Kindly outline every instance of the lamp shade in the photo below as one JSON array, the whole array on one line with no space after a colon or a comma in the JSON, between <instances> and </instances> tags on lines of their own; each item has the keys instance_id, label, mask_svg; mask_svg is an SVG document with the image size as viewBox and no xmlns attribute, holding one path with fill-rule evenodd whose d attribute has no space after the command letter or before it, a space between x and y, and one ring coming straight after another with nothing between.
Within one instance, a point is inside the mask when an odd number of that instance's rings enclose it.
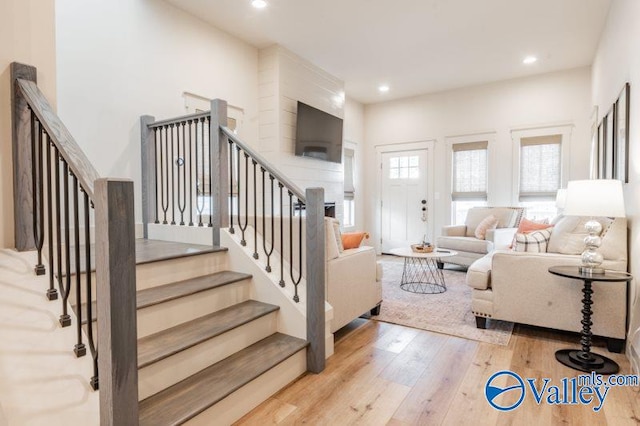
<instances>
[{"instance_id":1,"label":"lamp shade","mask_svg":"<svg viewBox=\"0 0 640 426\"><path fill-rule=\"evenodd\" d=\"M626 217L625 211L622 182L618 180L613 180L600 179L596 180L584 180L570 181L568 184L564 214L573 216L610 217Z\"/></svg>"},{"instance_id":2,"label":"lamp shade","mask_svg":"<svg viewBox=\"0 0 640 426\"><path fill-rule=\"evenodd\" d=\"M567 190L568 189L561 188L563 189L558 189L556 197L556 207L559 209L564 209L566 204Z\"/></svg>"}]
</instances>

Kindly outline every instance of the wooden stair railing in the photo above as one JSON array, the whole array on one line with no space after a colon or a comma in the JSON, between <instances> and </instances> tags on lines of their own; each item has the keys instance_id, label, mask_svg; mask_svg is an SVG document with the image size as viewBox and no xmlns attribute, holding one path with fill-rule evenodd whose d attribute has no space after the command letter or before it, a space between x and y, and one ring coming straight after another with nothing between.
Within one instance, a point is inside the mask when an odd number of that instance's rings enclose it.
<instances>
[{"instance_id":1,"label":"wooden stair railing","mask_svg":"<svg viewBox=\"0 0 640 426\"><path fill-rule=\"evenodd\" d=\"M320 188L301 189L227 127L227 102L217 99L212 101L210 111L159 121L151 116L141 116L143 193L143 219L146 237L150 223L178 226L212 227L213 231L212 244L220 245L220 228L229 228L229 232L239 234L243 246L252 245L254 259L266 257L266 273L272 273L272 260L280 265L280 286L293 285L295 302L305 302L307 311L308 371L321 372L325 365L325 298L324 189ZM303 269L306 270L306 300L301 301L298 287L303 277ZM253 241L246 242L247 228L253 226ZM258 244L257 229L263 229L263 244ZM288 238L284 238L284 228L288 224ZM285 275L285 260L290 267ZM277 233L276 219L280 223Z\"/></svg>"},{"instance_id":2,"label":"wooden stair railing","mask_svg":"<svg viewBox=\"0 0 640 426\"><path fill-rule=\"evenodd\" d=\"M47 273L43 257L48 265L49 286L47 296L49 300L61 299L61 327L71 326L68 304L74 302L79 307L84 305L86 310L76 309L77 342L73 352L79 357L87 353L82 330L82 318L93 318L92 303L83 303L82 299L92 301L92 264L95 260L95 288L98 314L96 343L91 327L87 327L87 343L93 359L94 373L90 383L94 390L100 388L100 425L133 425L138 423L138 387L136 313L135 236L133 181L125 179L101 178L36 85L37 68L17 63L11 63L12 103L12 140L13 146L15 246L19 251L36 248L38 257L35 273L41 275ZM91 237L91 229L95 225L95 246ZM73 292L76 300L69 300Z\"/></svg>"}]
</instances>

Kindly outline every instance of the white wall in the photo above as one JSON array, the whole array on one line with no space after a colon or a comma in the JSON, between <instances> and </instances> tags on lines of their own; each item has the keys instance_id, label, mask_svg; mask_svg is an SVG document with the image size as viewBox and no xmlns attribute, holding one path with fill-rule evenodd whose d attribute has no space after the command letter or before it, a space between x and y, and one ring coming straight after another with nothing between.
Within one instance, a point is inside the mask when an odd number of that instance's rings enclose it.
<instances>
[{"instance_id":1,"label":"white wall","mask_svg":"<svg viewBox=\"0 0 640 426\"><path fill-rule=\"evenodd\" d=\"M135 180L136 221L141 222L141 171L139 121L140 115L149 114L161 119L185 114L183 92L189 92L211 98L221 98L244 110L242 138L257 141L257 73L258 51L253 47L162 1L150 0L111 1L107 0L64 0L57 2L56 19L58 82L58 107L60 116L102 176L127 177Z\"/></svg>"},{"instance_id":2,"label":"white wall","mask_svg":"<svg viewBox=\"0 0 640 426\"><path fill-rule=\"evenodd\" d=\"M589 122L592 109L590 98L590 68L580 68L571 70L477 86L365 106L366 172L365 179L366 219L365 228L371 232L376 230L375 202L377 195L376 183L379 167L376 163L375 148L379 145L436 140L433 176L436 196L433 228L435 235L439 235L442 226L450 223L450 157L447 152L445 141L449 137L481 133L495 133L495 138L489 147L489 186L488 201L490 205L514 205L517 201L514 197L512 130L567 124L573 125L569 150L571 161L566 179L588 178L589 168L590 128Z\"/></svg>"},{"instance_id":3,"label":"white wall","mask_svg":"<svg viewBox=\"0 0 640 426\"><path fill-rule=\"evenodd\" d=\"M336 216L341 220L343 205L343 171L342 164L294 156L295 131L297 100L341 118L345 118L344 103L344 86L343 82L302 58L282 47L275 45L261 50L259 55L260 139L259 148L267 160L273 164L303 190L308 187L321 186L325 188L325 201L336 203Z\"/></svg>"},{"instance_id":4,"label":"white wall","mask_svg":"<svg viewBox=\"0 0 640 426\"><path fill-rule=\"evenodd\" d=\"M630 301L630 338L635 336L636 350L640 354L640 280L640 263L637 258L640 253L640 122L638 111L640 111L640 42L640 27L637 22L640 17L640 3L636 0L613 0L593 65L592 75L593 103L598 106L599 118L610 109L626 82L630 82L630 93L629 154L629 183L624 186L626 207L629 223L629 259L630 271L636 278L632 285Z\"/></svg>"},{"instance_id":5,"label":"white wall","mask_svg":"<svg viewBox=\"0 0 640 426\"><path fill-rule=\"evenodd\" d=\"M0 248L15 248L14 240L13 213L13 177L11 135L11 107L10 62L18 62L35 66L38 71L38 85L55 109L56 102L55 31L54 0L1 0L0 5Z\"/></svg>"}]
</instances>

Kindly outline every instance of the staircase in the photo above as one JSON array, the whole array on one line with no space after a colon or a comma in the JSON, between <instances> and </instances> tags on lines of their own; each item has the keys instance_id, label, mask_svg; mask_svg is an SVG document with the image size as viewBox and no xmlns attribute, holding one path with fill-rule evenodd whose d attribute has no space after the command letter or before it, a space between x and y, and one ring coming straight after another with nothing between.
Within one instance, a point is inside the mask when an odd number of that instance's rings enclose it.
<instances>
[{"instance_id":1,"label":"staircase","mask_svg":"<svg viewBox=\"0 0 640 426\"><path fill-rule=\"evenodd\" d=\"M60 304L60 326L76 328L75 355L93 357L91 387L100 392L100 425L230 424L307 371L318 373L324 369L327 341L332 342L325 316L324 262L324 193L321 187L301 190L226 127L226 101L213 100L211 111L158 122L146 115L141 118L143 163L142 172L143 225L145 238L153 226L170 227L189 243L135 238L134 183L130 179L101 178L37 86L35 67L11 63L14 168L15 246L20 251L37 250L36 275L48 275L47 299ZM195 231L212 245L191 244ZM232 250L220 247L221 235ZM270 238L259 238L258 229ZM231 264L242 271L228 270Z\"/></svg>"},{"instance_id":2,"label":"staircase","mask_svg":"<svg viewBox=\"0 0 640 426\"><path fill-rule=\"evenodd\" d=\"M226 270L228 252L225 248L152 240L136 240L137 309L139 421L141 425L206 424L230 424L237 420L271 395L306 371L306 341L277 332L278 306L251 299L252 275ZM95 315L92 321L93 332L97 334Z\"/></svg>"}]
</instances>

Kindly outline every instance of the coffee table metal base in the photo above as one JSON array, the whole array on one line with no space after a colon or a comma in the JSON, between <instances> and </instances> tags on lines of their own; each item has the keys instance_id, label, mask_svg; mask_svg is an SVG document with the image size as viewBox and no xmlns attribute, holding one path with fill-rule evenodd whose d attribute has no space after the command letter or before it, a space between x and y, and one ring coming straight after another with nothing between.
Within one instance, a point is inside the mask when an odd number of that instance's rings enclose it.
<instances>
[{"instance_id":1,"label":"coffee table metal base","mask_svg":"<svg viewBox=\"0 0 640 426\"><path fill-rule=\"evenodd\" d=\"M618 373L619 369L618 363L604 356L596 354L592 352L586 352L575 349L565 349L556 351L555 356L559 362L573 369L584 372L594 372L605 375Z\"/></svg>"},{"instance_id":2,"label":"coffee table metal base","mask_svg":"<svg viewBox=\"0 0 640 426\"><path fill-rule=\"evenodd\" d=\"M436 294L446 292L446 286L443 271L437 268L437 258L427 258L405 257L403 273L400 286L401 289L409 292L425 294Z\"/></svg>"}]
</instances>

